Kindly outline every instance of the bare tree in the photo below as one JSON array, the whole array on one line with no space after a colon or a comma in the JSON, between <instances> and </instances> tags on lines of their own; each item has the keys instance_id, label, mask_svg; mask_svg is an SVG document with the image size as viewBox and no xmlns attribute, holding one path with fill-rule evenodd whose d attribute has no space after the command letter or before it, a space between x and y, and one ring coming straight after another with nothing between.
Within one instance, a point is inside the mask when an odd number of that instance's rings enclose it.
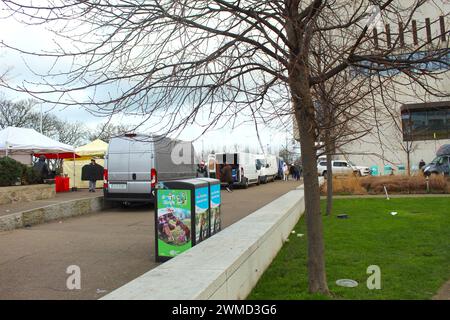
<instances>
[{"instance_id":1,"label":"bare tree","mask_svg":"<svg viewBox=\"0 0 450 320\"><path fill-rule=\"evenodd\" d=\"M133 127L128 125L124 125L122 124L116 125L112 123L108 122L107 122L103 124L99 124L94 132L89 135L89 140L94 141L92 140L99 139L100 139L106 142L110 142L108 141L113 137L121 135L131 131L133 131Z\"/></svg>"},{"instance_id":2,"label":"bare tree","mask_svg":"<svg viewBox=\"0 0 450 320\"><path fill-rule=\"evenodd\" d=\"M3 97L0 97L0 128L5 128L9 126L21 127L26 126L30 124L30 118L33 113L33 109L38 103L38 101L31 99L14 102Z\"/></svg>"},{"instance_id":3,"label":"bare tree","mask_svg":"<svg viewBox=\"0 0 450 320\"><path fill-rule=\"evenodd\" d=\"M425 80L438 75L418 66L427 62L444 62L449 48L441 45L423 52L424 47L436 39L427 39L417 46L417 30L411 28L414 14L429 1L424 0L398 1L391 0L379 1L274 0L270 1L211 0L109 1L48 1L44 4L28 3L4 0L4 4L26 23L47 23L59 35L77 46L60 45L57 52L30 52L15 48L21 52L58 59L71 58L74 62L70 69L63 73L50 72L50 80L37 89L26 83L13 89L28 93L44 101L55 100L60 104L84 106L92 112L107 116L120 113L141 115L141 123L153 121L168 134L178 132L193 124L201 113L208 114L209 121L204 127L205 131L219 123L233 122L237 115L249 117L256 125L273 121L283 121L292 116L297 120L301 147L305 189L305 208L308 245L309 292L329 293L326 277L319 189L316 167L316 143L319 136L314 99L314 87L352 68L363 70L380 85L382 81L379 77L380 72L396 70L406 79L419 85L431 94L442 94ZM372 8L375 4L387 25L401 25L401 33L390 32L374 35L371 25ZM89 99L85 101L74 101L70 94L91 89ZM321 56L313 53L316 44L321 44L321 51L327 53L330 62L320 66ZM407 31L415 34L414 43L406 45L402 38ZM106 97L95 94L108 89L112 85L120 86L118 90L112 91ZM57 99L49 99L47 93L59 95Z\"/></svg>"},{"instance_id":4,"label":"bare tree","mask_svg":"<svg viewBox=\"0 0 450 320\"><path fill-rule=\"evenodd\" d=\"M32 109L40 102L34 99L22 100L14 102L3 97L0 100L0 128L5 128L9 126L31 128L39 132L41 131L41 114ZM73 123L59 119L56 115L49 113L42 114L42 133L63 143L71 145L78 145L82 143L86 140L86 132L82 123Z\"/></svg>"}]
</instances>

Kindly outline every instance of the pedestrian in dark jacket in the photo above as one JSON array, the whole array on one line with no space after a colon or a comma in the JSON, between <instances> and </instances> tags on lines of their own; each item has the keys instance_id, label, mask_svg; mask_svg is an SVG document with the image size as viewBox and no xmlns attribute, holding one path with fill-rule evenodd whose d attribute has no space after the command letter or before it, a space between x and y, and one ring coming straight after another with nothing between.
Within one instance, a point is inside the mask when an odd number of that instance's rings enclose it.
<instances>
[{"instance_id":1,"label":"pedestrian in dark jacket","mask_svg":"<svg viewBox=\"0 0 450 320\"><path fill-rule=\"evenodd\" d=\"M422 158L419 163L419 169L422 169L426 164L424 160Z\"/></svg>"},{"instance_id":2,"label":"pedestrian in dark jacket","mask_svg":"<svg viewBox=\"0 0 450 320\"><path fill-rule=\"evenodd\" d=\"M208 174L205 162L203 161L201 161L201 163L197 165L197 168L196 177L208 177Z\"/></svg>"},{"instance_id":3,"label":"pedestrian in dark jacket","mask_svg":"<svg viewBox=\"0 0 450 320\"><path fill-rule=\"evenodd\" d=\"M226 188L228 192L232 192L232 185L233 181L232 176L232 169L230 165L225 162L223 167L221 170L221 181L226 183Z\"/></svg>"},{"instance_id":4,"label":"pedestrian in dark jacket","mask_svg":"<svg viewBox=\"0 0 450 320\"><path fill-rule=\"evenodd\" d=\"M91 177L89 181L89 192L95 192L96 185L96 181L95 179L94 181L95 177ZM96 166L96 162L95 159L91 159L91 161L90 165L92 166Z\"/></svg>"},{"instance_id":5,"label":"pedestrian in dark jacket","mask_svg":"<svg viewBox=\"0 0 450 320\"><path fill-rule=\"evenodd\" d=\"M298 182L300 179L300 172L299 167L298 165L294 165L294 168L295 178Z\"/></svg>"},{"instance_id":6,"label":"pedestrian in dark jacket","mask_svg":"<svg viewBox=\"0 0 450 320\"><path fill-rule=\"evenodd\" d=\"M43 155L42 154L39 158L38 162L34 164L33 169L40 178L40 182L42 183L45 179L48 179L50 171L48 166L46 162L46 157Z\"/></svg>"},{"instance_id":7,"label":"pedestrian in dark jacket","mask_svg":"<svg viewBox=\"0 0 450 320\"><path fill-rule=\"evenodd\" d=\"M293 164L289 166L289 174L293 177L291 178L296 179L295 172L295 168Z\"/></svg>"}]
</instances>

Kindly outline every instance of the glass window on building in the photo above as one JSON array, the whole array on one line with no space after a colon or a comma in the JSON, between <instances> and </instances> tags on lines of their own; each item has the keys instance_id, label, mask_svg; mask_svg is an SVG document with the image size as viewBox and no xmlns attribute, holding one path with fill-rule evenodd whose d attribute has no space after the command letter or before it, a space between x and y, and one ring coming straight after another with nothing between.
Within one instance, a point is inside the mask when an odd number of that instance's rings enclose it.
<instances>
[{"instance_id":1,"label":"glass window on building","mask_svg":"<svg viewBox=\"0 0 450 320\"><path fill-rule=\"evenodd\" d=\"M423 107L408 110L407 108L402 111L402 121L403 137L404 141L419 140L450 139L450 101L447 107L439 106L439 108L427 108L427 104L424 104Z\"/></svg>"}]
</instances>

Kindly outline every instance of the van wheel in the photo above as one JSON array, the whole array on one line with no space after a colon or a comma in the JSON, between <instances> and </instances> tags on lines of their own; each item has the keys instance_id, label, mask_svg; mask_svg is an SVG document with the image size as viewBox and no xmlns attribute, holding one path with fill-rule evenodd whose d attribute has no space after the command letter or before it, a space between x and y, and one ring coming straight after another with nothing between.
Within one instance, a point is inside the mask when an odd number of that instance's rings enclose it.
<instances>
[{"instance_id":1,"label":"van wheel","mask_svg":"<svg viewBox=\"0 0 450 320\"><path fill-rule=\"evenodd\" d=\"M326 180L327 176L327 171L323 171L322 175Z\"/></svg>"},{"instance_id":2,"label":"van wheel","mask_svg":"<svg viewBox=\"0 0 450 320\"><path fill-rule=\"evenodd\" d=\"M259 186L261 183L260 177L258 177L256 184L257 185Z\"/></svg>"},{"instance_id":3,"label":"van wheel","mask_svg":"<svg viewBox=\"0 0 450 320\"><path fill-rule=\"evenodd\" d=\"M244 189L247 189L249 186L249 182L247 178L245 178Z\"/></svg>"}]
</instances>

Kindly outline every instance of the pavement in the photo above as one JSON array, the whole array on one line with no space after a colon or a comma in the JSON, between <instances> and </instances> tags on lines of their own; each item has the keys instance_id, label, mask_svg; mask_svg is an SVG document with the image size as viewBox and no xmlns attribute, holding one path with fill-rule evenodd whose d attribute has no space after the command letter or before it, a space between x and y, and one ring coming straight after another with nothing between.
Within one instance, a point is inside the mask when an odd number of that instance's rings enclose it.
<instances>
[{"instance_id":1,"label":"pavement","mask_svg":"<svg viewBox=\"0 0 450 320\"><path fill-rule=\"evenodd\" d=\"M153 206L143 205L127 208L115 208L92 214L34 226L29 228L0 232L0 299L97 299L157 266L154 254L154 215ZM222 189L222 205L223 227L230 225L298 186L301 182L293 181L279 181L258 186L251 186L247 189L236 189L232 194ZM81 271L81 290L68 290L66 285L69 275L65 272L70 265L79 266ZM63 194L58 194L59 200L71 200L65 197L75 196L78 192ZM99 192L92 194L86 192L86 196L99 196Z\"/></svg>"},{"instance_id":2,"label":"pavement","mask_svg":"<svg viewBox=\"0 0 450 320\"><path fill-rule=\"evenodd\" d=\"M103 189L97 189L95 193L90 192L86 189L79 189L75 192L66 192L56 193L55 197L50 199L30 201L28 202L17 202L9 204L0 205L0 216L6 215L38 208L56 204L62 202L78 199L100 197L98 196L103 196Z\"/></svg>"}]
</instances>

